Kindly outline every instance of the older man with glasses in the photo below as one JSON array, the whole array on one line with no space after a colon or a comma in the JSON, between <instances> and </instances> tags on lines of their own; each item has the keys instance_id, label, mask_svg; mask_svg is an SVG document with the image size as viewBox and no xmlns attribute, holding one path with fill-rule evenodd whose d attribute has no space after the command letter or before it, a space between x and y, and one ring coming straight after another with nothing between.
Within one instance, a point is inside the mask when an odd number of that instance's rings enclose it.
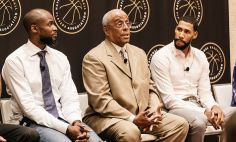
<instances>
[{"instance_id":1,"label":"older man with glasses","mask_svg":"<svg viewBox=\"0 0 236 142\"><path fill-rule=\"evenodd\" d=\"M149 133L157 136L157 141L173 142L174 141L182 142L184 141L188 131L188 124L183 118L161 111L161 105L156 91L150 78L150 74L146 55L143 50L133 45L129 44L130 38L130 30L131 24L127 15L125 12L119 9L115 9L106 13L103 18L102 24L106 39L84 56L82 69L84 85L88 94L89 106L83 119L85 123L92 127L103 139L114 142L118 141L135 142L141 141L141 133Z\"/></svg>"}]
</instances>

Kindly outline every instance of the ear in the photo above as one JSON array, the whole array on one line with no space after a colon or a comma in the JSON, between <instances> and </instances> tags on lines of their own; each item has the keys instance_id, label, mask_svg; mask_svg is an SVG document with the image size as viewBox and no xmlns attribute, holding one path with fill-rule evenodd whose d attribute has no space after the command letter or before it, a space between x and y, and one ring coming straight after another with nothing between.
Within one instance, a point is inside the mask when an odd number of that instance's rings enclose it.
<instances>
[{"instance_id":1,"label":"ear","mask_svg":"<svg viewBox=\"0 0 236 142\"><path fill-rule=\"evenodd\" d=\"M109 30L107 26L103 26L103 30L106 36L110 35L109 34Z\"/></svg>"},{"instance_id":2,"label":"ear","mask_svg":"<svg viewBox=\"0 0 236 142\"><path fill-rule=\"evenodd\" d=\"M198 35L198 31L195 31L194 34L193 39L196 39Z\"/></svg>"},{"instance_id":3,"label":"ear","mask_svg":"<svg viewBox=\"0 0 236 142\"><path fill-rule=\"evenodd\" d=\"M38 28L37 25L33 24L31 25L31 29L30 29L32 33L37 33L38 32Z\"/></svg>"}]
</instances>

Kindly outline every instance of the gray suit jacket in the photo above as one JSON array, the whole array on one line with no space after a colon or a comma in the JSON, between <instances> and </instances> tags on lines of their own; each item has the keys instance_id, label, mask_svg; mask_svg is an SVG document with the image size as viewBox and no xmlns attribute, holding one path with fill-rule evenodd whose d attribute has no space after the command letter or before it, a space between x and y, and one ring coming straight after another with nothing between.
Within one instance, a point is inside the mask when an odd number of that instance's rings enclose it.
<instances>
[{"instance_id":1,"label":"gray suit jacket","mask_svg":"<svg viewBox=\"0 0 236 142\"><path fill-rule=\"evenodd\" d=\"M127 120L132 114L137 115L140 111L144 111L148 106L151 107L152 112L155 110L159 102L156 89L154 88L153 83L150 78L150 72L148 66L147 58L145 52L141 49L129 44L128 44L126 49L128 54L128 61L130 65L130 70L124 63L121 57L113 45L107 40L105 40L96 47L86 54L83 60L82 70L83 76L84 85L88 95L89 106L86 111L83 121L93 128L97 133L100 133L110 126L117 122L121 120Z\"/></svg>"}]
</instances>

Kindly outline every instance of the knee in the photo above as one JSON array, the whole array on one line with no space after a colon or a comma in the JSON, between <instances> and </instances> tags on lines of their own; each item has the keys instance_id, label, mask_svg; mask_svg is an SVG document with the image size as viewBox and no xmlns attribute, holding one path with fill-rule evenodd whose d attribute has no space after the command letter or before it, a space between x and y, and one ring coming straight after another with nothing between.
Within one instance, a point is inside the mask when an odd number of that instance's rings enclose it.
<instances>
[{"instance_id":1,"label":"knee","mask_svg":"<svg viewBox=\"0 0 236 142\"><path fill-rule=\"evenodd\" d=\"M39 134L36 130L32 128L29 128L25 130L21 133L23 133L22 136L23 137L25 137L22 139L27 139L31 142L39 142L40 138Z\"/></svg>"},{"instance_id":2,"label":"knee","mask_svg":"<svg viewBox=\"0 0 236 142\"><path fill-rule=\"evenodd\" d=\"M137 142L141 141L141 133L137 126L132 126L134 127L131 127L127 129L124 130L126 131L121 132L119 135L120 138L118 138L122 140L120 141L128 141Z\"/></svg>"},{"instance_id":3,"label":"knee","mask_svg":"<svg viewBox=\"0 0 236 142\"><path fill-rule=\"evenodd\" d=\"M180 117L177 119L175 120L179 122L175 123L177 124L177 127L181 130L179 131L183 131L182 132L187 134L187 133L189 130L189 124L184 118Z\"/></svg>"},{"instance_id":4,"label":"knee","mask_svg":"<svg viewBox=\"0 0 236 142\"><path fill-rule=\"evenodd\" d=\"M180 123L181 126L184 132L185 130L186 134L189 130L189 123L183 118L181 118L179 123Z\"/></svg>"},{"instance_id":5,"label":"knee","mask_svg":"<svg viewBox=\"0 0 236 142\"><path fill-rule=\"evenodd\" d=\"M192 133L197 132L205 132L207 126L206 122L205 122L200 119L196 119L192 122L190 122L190 131L191 129Z\"/></svg>"}]
</instances>

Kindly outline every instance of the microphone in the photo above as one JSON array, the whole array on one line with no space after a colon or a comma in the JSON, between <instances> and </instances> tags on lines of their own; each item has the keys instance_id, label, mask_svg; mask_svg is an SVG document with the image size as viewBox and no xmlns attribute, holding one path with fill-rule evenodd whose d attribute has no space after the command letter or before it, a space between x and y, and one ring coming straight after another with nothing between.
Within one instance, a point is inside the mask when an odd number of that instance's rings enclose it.
<instances>
[{"instance_id":1,"label":"microphone","mask_svg":"<svg viewBox=\"0 0 236 142\"><path fill-rule=\"evenodd\" d=\"M188 67L187 66L185 70L184 68L184 71L189 71L191 69Z\"/></svg>"},{"instance_id":2,"label":"microphone","mask_svg":"<svg viewBox=\"0 0 236 142\"><path fill-rule=\"evenodd\" d=\"M127 52L124 52L124 63L126 64L128 60L128 56Z\"/></svg>"}]
</instances>

